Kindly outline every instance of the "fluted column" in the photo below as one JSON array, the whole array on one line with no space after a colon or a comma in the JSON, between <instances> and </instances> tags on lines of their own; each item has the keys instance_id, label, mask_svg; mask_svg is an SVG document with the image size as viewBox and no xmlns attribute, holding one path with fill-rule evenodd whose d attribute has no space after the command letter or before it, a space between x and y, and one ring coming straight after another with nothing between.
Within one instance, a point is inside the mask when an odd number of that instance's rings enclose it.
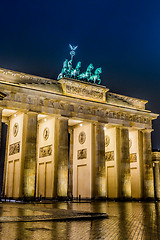
<instances>
[{"instance_id":1,"label":"fluted column","mask_svg":"<svg viewBox=\"0 0 160 240\"><path fill-rule=\"evenodd\" d=\"M154 196L154 192L153 175L152 159L151 150L151 130L144 130L143 133L143 158L144 180L144 198L153 198Z\"/></svg>"},{"instance_id":2,"label":"fluted column","mask_svg":"<svg viewBox=\"0 0 160 240\"><path fill-rule=\"evenodd\" d=\"M28 112L28 113L24 115L24 122L23 141L23 159L24 163L22 180L23 188L22 187L23 196L29 198L33 198L35 195L35 185L36 165L36 150L37 130L37 113L32 112Z\"/></svg>"},{"instance_id":3,"label":"fluted column","mask_svg":"<svg viewBox=\"0 0 160 240\"><path fill-rule=\"evenodd\" d=\"M73 182L73 129L71 128L69 129L70 137L70 144L69 159L69 180L68 195L71 196L72 196Z\"/></svg>"},{"instance_id":4,"label":"fluted column","mask_svg":"<svg viewBox=\"0 0 160 240\"><path fill-rule=\"evenodd\" d=\"M56 142L57 140L57 196L62 197L67 197L68 181L68 119L62 118L61 119L57 119L56 128L57 133L56 135L57 137Z\"/></svg>"},{"instance_id":5,"label":"fluted column","mask_svg":"<svg viewBox=\"0 0 160 240\"><path fill-rule=\"evenodd\" d=\"M2 121L2 109L0 107L0 150L1 148L1 135Z\"/></svg>"},{"instance_id":6,"label":"fluted column","mask_svg":"<svg viewBox=\"0 0 160 240\"><path fill-rule=\"evenodd\" d=\"M121 128L120 135L120 197L123 198L130 198L131 196L131 184L130 167L129 149L129 130L126 128Z\"/></svg>"},{"instance_id":7,"label":"fluted column","mask_svg":"<svg viewBox=\"0 0 160 240\"><path fill-rule=\"evenodd\" d=\"M160 178L159 173L160 175L159 168L159 161L154 161L153 164L154 181L154 193L155 199L160 199Z\"/></svg>"},{"instance_id":8,"label":"fluted column","mask_svg":"<svg viewBox=\"0 0 160 240\"><path fill-rule=\"evenodd\" d=\"M97 123L95 127L95 141L96 145L95 152L96 150L95 159L95 197L98 198L105 198L106 196L106 186L105 161L105 142L104 129L104 125L99 123Z\"/></svg>"}]
</instances>

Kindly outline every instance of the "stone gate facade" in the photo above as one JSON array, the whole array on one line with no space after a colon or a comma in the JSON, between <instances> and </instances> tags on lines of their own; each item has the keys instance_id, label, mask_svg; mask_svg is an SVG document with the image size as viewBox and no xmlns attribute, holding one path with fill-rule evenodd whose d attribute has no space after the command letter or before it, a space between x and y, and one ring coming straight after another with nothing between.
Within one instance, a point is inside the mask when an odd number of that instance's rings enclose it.
<instances>
[{"instance_id":1,"label":"stone gate facade","mask_svg":"<svg viewBox=\"0 0 160 240\"><path fill-rule=\"evenodd\" d=\"M58 81L39 77L0 68L0 125L2 129L5 125L7 129L5 153L2 194L9 198L19 199L24 197L29 198L42 197L50 199L57 197L65 197L69 196L85 198L150 198L154 197L154 190L151 147L152 120L159 116L145 109L145 105L147 101L112 93L104 86L83 82L72 79L63 78ZM1 139L5 138L2 134Z\"/></svg>"}]
</instances>

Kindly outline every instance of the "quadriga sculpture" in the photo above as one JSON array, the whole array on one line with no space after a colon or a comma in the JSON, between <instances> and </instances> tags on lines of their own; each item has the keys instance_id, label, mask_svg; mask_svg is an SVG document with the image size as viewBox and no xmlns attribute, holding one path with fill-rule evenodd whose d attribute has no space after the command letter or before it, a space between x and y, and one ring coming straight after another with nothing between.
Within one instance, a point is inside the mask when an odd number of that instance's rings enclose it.
<instances>
[{"instance_id":1,"label":"quadriga sculpture","mask_svg":"<svg viewBox=\"0 0 160 240\"><path fill-rule=\"evenodd\" d=\"M63 67L61 73L58 75L57 80L61 79L63 77L67 77L68 73L68 59L66 59L63 64Z\"/></svg>"},{"instance_id":2,"label":"quadriga sculpture","mask_svg":"<svg viewBox=\"0 0 160 240\"><path fill-rule=\"evenodd\" d=\"M61 72L58 76L57 80L58 80L64 77L68 78L72 78L84 81L100 84L101 83L100 74L102 73L102 69L100 68L98 68L96 69L94 74L92 74L93 68L94 70L93 64L90 64L87 68L86 72L80 74L81 62L78 62L75 68L75 70L72 66L72 62L73 58L75 55L75 50L76 50L78 46L72 46L70 43L69 46L71 50L70 52L71 58L70 60L66 59L63 64L63 67Z\"/></svg>"},{"instance_id":3,"label":"quadriga sculpture","mask_svg":"<svg viewBox=\"0 0 160 240\"><path fill-rule=\"evenodd\" d=\"M93 75L87 80L92 82L95 83L100 84L101 83L100 74L102 73L102 69L101 68L97 68L95 71L94 75Z\"/></svg>"},{"instance_id":4,"label":"quadriga sculpture","mask_svg":"<svg viewBox=\"0 0 160 240\"><path fill-rule=\"evenodd\" d=\"M76 79L79 74L80 74L81 62L78 62L75 68L76 69L72 69L71 74L71 78L72 78Z\"/></svg>"},{"instance_id":5,"label":"quadriga sculpture","mask_svg":"<svg viewBox=\"0 0 160 240\"><path fill-rule=\"evenodd\" d=\"M92 74L92 70L94 69L93 64L90 64L87 68L86 72L79 75L78 78L80 80L84 80L88 81Z\"/></svg>"}]
</instances>

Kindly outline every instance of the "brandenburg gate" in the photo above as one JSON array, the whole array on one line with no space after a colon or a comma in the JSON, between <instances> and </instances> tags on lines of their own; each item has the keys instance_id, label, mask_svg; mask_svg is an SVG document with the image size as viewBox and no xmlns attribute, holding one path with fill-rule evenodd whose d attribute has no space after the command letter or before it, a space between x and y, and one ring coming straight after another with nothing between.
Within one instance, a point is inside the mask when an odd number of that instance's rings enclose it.
<instances>
[{"instance_id":1,"label":"brandenburg gate","mask_svg":"<svg viewBox=\"0 0 160 240\"><path fill-rule=\"evenodd\" d=\"M0 68L0 125L2 131L1 142L4 159L3 184L2 191L3 196L15 199L40 197L50 199L58 197L63 198L68 196L79 197L87 199L96 198L107 198L116 199L133 198L137 199L154 197L153 166L152 166L151 143L152 121L159 116L145 109L146 100L142 100L110 92L106 87L98 84L93 76L90 82L65 77L64 70L58 80L53 80Z\"/></svg>"}]
</instances>

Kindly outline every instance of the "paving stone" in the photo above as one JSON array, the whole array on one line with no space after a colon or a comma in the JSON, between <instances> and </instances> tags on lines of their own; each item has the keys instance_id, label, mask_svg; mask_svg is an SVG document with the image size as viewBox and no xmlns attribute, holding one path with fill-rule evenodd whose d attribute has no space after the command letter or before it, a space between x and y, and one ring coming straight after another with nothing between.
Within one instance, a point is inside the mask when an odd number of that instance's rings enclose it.
<instances>
[{"instance_id":1,"label":"paving stone","mask_svg":"<svg viewBox=\"0 0 160 240\"><path fill-rule=\"evenodd\" d=\"M30 204L6 203L0 204L0 239L5 240L9 238L18 240L25 239L62 239L73 239L77 240L82 239L86 240L105 239L129 240L132 239L136 240L143 239L160 239L160 203L146 202L105 202L83 203L71 203L69 204L61 202L59 203L47 204ZM96 212L101 213L107 213L109 217L108 219L94 219L90 218L84 219L81 217L92 217ZM75 221L77 216L78 219L82 218L82 221Z\"/></svg>"}]
</instances>

